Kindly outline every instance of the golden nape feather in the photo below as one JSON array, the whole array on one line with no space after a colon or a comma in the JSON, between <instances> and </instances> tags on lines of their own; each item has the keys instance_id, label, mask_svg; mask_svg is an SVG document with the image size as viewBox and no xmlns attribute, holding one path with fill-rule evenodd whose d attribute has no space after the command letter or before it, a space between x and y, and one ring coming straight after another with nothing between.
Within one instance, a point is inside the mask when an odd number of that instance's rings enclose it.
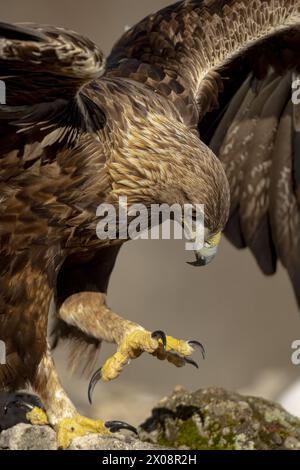
<instances>
[{"instance_id":1,"label":"golden nape feather","mask_svg":"<svg viewBox=\"0 0 300 470\"><path fill-rule=\"evenodd\" d=\"M93 375L89 389L89 400L98 379L112 380L120 374L128 361L145 352L179 366L195 363L191 356L196 346L204 350L198 341L183 341L166 335L161 331L151 332L115 313L107 304L108 282L123 240L99 239L96 234L98 206L103 203L116 205L120 196L126 196L131 204L205 204L206 244L215 249L222 229L237 247L249 246L265 274L275 273L277 260L281 261L288 271L300 304L299 136L300 122L299 103L292 91L299 76L300 18L300 0L192 0L179 2L147 17L123 35L105 62L102 52L89 40L65 29L30 24L14 25L0 23L0 78L6 84L6 103L0 106L0 290L0 338L7 346L7 363L0 368L0 387L12 391L29 384L41 398L47 413L37 408L29 415L33 423L49 423L57 429L59 445L66 448L74 437L92 432L107 434L128 424L95 422L80 416L60 384L47 341L48 312L51 300L55 300L54 344L65 338L77 341L71 361L75 366L82 351L97 353L102 341L115 343L118 351Z\"/></svg>"}]
</instances>

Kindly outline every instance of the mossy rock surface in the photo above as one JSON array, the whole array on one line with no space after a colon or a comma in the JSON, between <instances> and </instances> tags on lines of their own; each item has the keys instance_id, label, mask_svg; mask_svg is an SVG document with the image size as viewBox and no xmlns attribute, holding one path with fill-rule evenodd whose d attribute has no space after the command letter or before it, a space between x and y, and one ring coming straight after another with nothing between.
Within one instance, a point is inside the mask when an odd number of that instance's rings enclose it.
<instances>
[{"instance_id":1,"label":"mossy rock surface","mask_svg":"<svg viewBox=\"0 0 300 470\"><path fill-rule=\"evenodd\" d=\"M287 412L279 405L261 398L244 396L218 388L211 388L190 393L178 387L171 397L162 399L152 412L152 416L141 425L140 436L143 440L151 443L173 448L206 450L210 449L227 450L274 450L295 449L300 450L300 420Z\"/></svg>"}]
</instances>

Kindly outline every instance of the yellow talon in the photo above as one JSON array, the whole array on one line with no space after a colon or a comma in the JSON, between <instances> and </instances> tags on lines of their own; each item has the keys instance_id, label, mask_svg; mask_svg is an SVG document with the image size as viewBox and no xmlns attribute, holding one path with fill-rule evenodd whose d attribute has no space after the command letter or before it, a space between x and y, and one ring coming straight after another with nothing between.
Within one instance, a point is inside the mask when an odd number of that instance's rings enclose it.
<instances>
[{"instance_id":1,"label":"yellow talon","mask_svg":"<svg viewBox=\"0 0 300 470\"><path fill-rule=\"evenodd\" d=\"M140 355L142 351L150 353L154 352L157 348L157 340L152 337L150 332L146 330L142 329L136 329L125 336L125 337L119 348L119 352L120 351L131 358L134 358Z\"/></svg>"},{"instance_id":2,"label":"yellow talon","mask_svg":"<svg viewBox=\"0 0 300 470\"><path fill-rule=\"evenodd\" d=\"M113 356L106 361L102 368L101 373L103 381L107 381L112 380L117 377L120 373L123 367L124 366L125 366L128 361L128 357L127 356L122 354L121 352L117 351Z\"/></svg>"},{"instance_id":3,"label":"yellow talon","mask_svg":"<svg viewBox=\"0 0 300 470\"><path fill-rule=\"evenodd\" d=\"M88 397L91 404L92 400L92 393L98 381L102 378L103 381L109 381L118 377L125 365L127 365L131 359L139 357L143 352L147 352L160 360L166 360L177 367L182 367L189 364L199 369L198 364L190 357L193 353L195 348L199 348L204 360L205 356L205 351L203 346L200 342L195 340L185 341L170 336L166 336L163 331L157 330L151 333L138 325L130 324L129 328L124 328L122 340L118 342L118 349L116 353L105 362L103 366L96 370L89 383L88 392Z\"/></svg>"},{"instance_id":4,"label":"yellow talon","mask_svg":"<svg viewBox=\"0 0 300 470\"><path fill-rule=\"evenodd\" d=\"M87 435L95 433L104 436L108 436L111 434L110 432L102 420L93 420L77 414L74 418L67 418L59 422L56 427L57 435L58 447L65 449L69 447L73 439Z\"/></svg>"},{"instance_id":5,"label":"yellow talon","mask_svg":"<svg viewBox=\"0 0 300 470\"><path fill-rule=\"evenodd\" d=\"M77 414L74 418L68 418L64 419L57 424L56 428L58 447L65 449L69 447L73 439L90 434L95 433L105 436L107 436L111 434L109 430L105 425L104 421L100 420L93 420ZM26 414L26 416L29 422L34 425L48 425L49 423L48 418L44 410L35 406L31 411Z\"/></svg>"},{"instance_id":6,"label":"yellow talon","mask_svg":"<svg viewBox=\"0 0 300 470\"><path fill-rule=\"evenodd\" d=\"M29 422L33 425L45 425L49 424L48 418L46 412L40 408L36 407L34 407L31 411L26 414L26 417Z\"/></svg>"},{"instance_id":7,"label":"yellow talon","mask_svg":"<svg viewBox=\"0 0 300 470\"><path fill-rule=\"evenodd\" d=\"M186 341L177 339L167 335L166 351L173 351L183 356L187 356L192 354L193 350L193 348Z\"/></svg>"},{"instance_id":8,"label":"yellow talon","mask_svg":"<svg viewBox=\"0 0 300 470\"><path fill-rule=\"evenodd\" d=\"M105 362L101 370L101 376L104 381L109 381L114 379L119 376L124 366L128 363L130 359L136 358L144 352L155 355L160 359L166 359L170 362L179 367L184 365L183 357L191 355L194 351L192 346L188 342L174 338L170 336L166 336L166 347L164 351L162 339L153 337L151 332L139 327L130 332L125 335L123 340L119 345L118 351L110 358Z\"/></svg>"}]
</instances>

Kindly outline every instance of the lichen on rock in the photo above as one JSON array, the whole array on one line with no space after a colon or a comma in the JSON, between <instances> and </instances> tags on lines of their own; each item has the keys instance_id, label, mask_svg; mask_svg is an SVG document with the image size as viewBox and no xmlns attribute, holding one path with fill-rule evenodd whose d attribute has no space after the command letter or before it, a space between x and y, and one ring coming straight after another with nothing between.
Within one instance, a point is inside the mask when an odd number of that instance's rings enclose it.
<instances>
[{"instance_id":1,"label":"lichen on rock","mask_svg":"<svg viewBox=\"0 0 300 470\"><path fill-rule=\"evenodd\" d=\"M260 398L244 396L218 388L211 388L191 393L178 386L170 397L162 399L152 411L152 416L139 427L139 439L127 433L105 437L94 434L75 439L71 445L70 450L88 449L93 450L142 450L179 448L197 450L239 450L300 449L300 420L288 413L279 405ZM56 432L49 426L34 426L30 424L22 423L9 427L10 419L0 434L0 450L12 449L16 450L35 449L46 449L57 450ZM11 415L22 421L23 414Z\"/></svg>"},{"instance_id":2,"label":"lichen on rock","mask_svg":"<svg viewBox=\"0 0 300 470\"><path fill-rule=\"evenodd\" d=\"M175 448L188 449L247 450L290 449L300 449L300 420L288 413L279 405L258 397L245 397L233 392L229 392L219 388L211 388L190 393L181 388L177 388L171 397L162 399L152 412L152 416L140 427L140 438L151 443Z\"/></svg>"}]
</instances>

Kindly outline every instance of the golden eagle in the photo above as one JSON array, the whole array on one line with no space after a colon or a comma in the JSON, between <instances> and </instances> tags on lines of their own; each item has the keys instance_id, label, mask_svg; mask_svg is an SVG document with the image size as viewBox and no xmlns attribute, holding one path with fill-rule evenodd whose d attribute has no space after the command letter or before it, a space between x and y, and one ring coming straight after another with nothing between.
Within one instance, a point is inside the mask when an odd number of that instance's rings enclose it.
<instances>
[{"instance_id":1,"label":"golden eagle","mask_svg":"<svg viewBox=\"0 0 300 470\"><path fill-rule=\"evenodd\" d=\"M277 259L288 269L297 297L300 302L300 163L300 127L299 94L300 0L185 0L149 16L122 36L105 62L102 52L89 40L65 29L29 24L23 25L0 24L0 77L6 88L6 103L0 106L0 251L0 339L6 344L7 362L0 369L0 387L13 391L29 383L42 400L46 413L36 406L27 417L34 423L48 422L57 429L59 445L66 448L74 437L92 432L107 434L127 425L117 422L94 421L79 415L60 384L51 356L47 340L47 323L50 300L55 298L57 321L54 330L54 343L66 337L75 339L73 362L81 355L84 347L88 350L87 361L98 349L102 340L117 343L117 351L91 379L90 396L97 379L109 380L118 376L125 364L145 351L180 366L194 361L189 357L200 343L178 340L158 331L152 333L112 312L105 302L108 283L122 241L98 240L96 209L103 202L116 205L120 196L126 196L129 204L142 203L149 207L154 203L205 204L205 246L197 252L197 264L204 264L213 257L222 229L236 246L250 248L265 274L275 273Z\"/></svg>"}]
</instances>

